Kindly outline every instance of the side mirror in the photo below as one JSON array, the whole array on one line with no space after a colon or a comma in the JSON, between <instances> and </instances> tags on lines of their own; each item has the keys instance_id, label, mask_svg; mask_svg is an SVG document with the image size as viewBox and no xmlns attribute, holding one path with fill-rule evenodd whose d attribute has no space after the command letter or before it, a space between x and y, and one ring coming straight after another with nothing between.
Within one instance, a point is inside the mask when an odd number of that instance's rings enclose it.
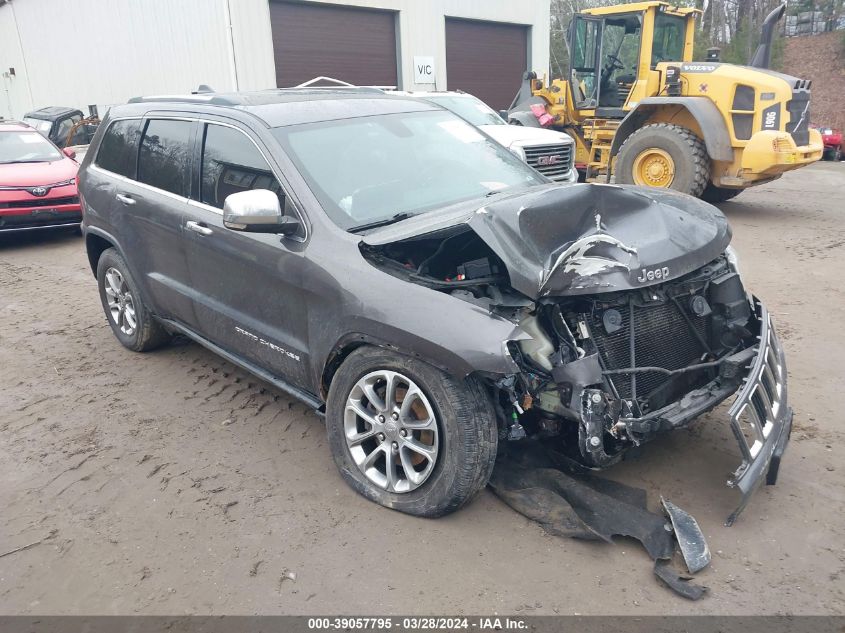
<instances>
[{"instance_id":1,"label":"side mirror","mask_svg":"<svg viewBox=\"0 0 845 633\"><path fill-rule=\"evenodd\" d=\"M64 155L71 159L75 159L76 157L76 152L72 149L68 148L64 148L62 151Z\"/></svg>"},{"instance_id":2,"label":"side mirror","mask_svg":"<svg viewBox=\"0 0 845 633\"><path fill-rule=\"evenodd\" d=\"M256 189L232 194L226 197L223 210L223 224L228 229L247 232L270 233L289 235L295 234L300 228L301 224L297 219L283 214L278 195L271 191L264 189Z\"/></svg>"}]
</instances>

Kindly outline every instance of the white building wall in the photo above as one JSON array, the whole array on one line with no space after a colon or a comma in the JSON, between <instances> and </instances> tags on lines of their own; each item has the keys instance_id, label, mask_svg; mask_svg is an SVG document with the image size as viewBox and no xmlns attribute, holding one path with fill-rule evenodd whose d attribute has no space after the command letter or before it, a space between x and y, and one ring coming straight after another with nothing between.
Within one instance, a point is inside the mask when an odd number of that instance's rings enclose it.
<instances>
[{"instance_id":1,"label":"white building wall","mask_svg":"<svg viewBox=\"0 0 845 633\"><path fill-rule=\"evenodd\" d=\"M97 104L102 115L108 107L137 95L187 93L203 82L220 91L275 88L275 70L268 0L8 0L0 2L0 115L17 119L30 109L51 105L75 106L87 113L87 104ZM398 11L400 86L407 90L445 89L447 80L445 30L445 17L498 21L530 26L529 64L539 73L547 72L549 61L549 0L319 0L315 1ZM413 56L434 56L436 86L414 84ZM15 67L15 77L7 76L9 67Z\"/></svg>"},{"instance_id":2,"label":"white building wall","mask_svg":"<svg viewBox=\"0 0 845 633\"><path fill-rule=\"evenodd\" d=\"M25 112L31 106L28 77L14 17L14 7L10 4L0 6L0 116L10 117L14 114Z\"/></svg>"},{"instance_id":3,"label":"white building wall","mask_svg":"<svg viewBox=\"0 0 845 633\"><path fill-rule=\"evenodd\" d=\"M111 104L122 103L134 96L148 94L187 93L203 82L217 90L258 89L275 86L275 70L266 0L171 0L11 0L0 7L0 66L7 74L9 65L15 67L16 77L3 79L4 95L0 95L0 114L10 117L21 117L27 110L48 105L77 106L85 112L88 104L97 104L102 115ZM232 25L230 42L229 17Z\"/></svg>"},{"instance_id":4,"label":"white building wall","mask_svg":"<svg viewBox=\"0 0 845 633\"><path fill-rule=\"evenodd\" d=\"M256 90L276 87L276 80L273 45L268 0L229 0L234 37L234 55L237 67L238 90Z\"/></svg>"}]
</instances>

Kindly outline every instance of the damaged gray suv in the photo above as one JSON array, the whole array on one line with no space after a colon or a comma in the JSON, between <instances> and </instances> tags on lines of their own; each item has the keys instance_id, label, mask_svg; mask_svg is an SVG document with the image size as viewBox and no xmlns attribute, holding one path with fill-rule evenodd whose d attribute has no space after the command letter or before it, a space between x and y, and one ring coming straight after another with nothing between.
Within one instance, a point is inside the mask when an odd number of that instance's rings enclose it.
<instances>
[{"instance_id":1,"label":"damaged gray suv","mask_svg":"<svg viewBox=\"0 0 845 633\"><path fill-rule=\"evenodd\" d=\"M131 350L147 351L163 344L175 333L183 334L324 413L332 454L342 475L355 490L380 504L416 515L438 516L458 509L488 483L500 445L526 437L541 438L590 469L611 466L631 447L686 424L734 395L726 416L740 446L740 464L728 483L742 492L740 511L759 482L774 483L791 426L783 353L765 306L744 289L729 245L731 232L720 211L696 199L667 191L593 184L555 185L462 119L430 103L362 89L289 89L252 93L140 98L109 110L78 173L87 250L107 319L119 341Z\"/></svg>"}]
</instances>

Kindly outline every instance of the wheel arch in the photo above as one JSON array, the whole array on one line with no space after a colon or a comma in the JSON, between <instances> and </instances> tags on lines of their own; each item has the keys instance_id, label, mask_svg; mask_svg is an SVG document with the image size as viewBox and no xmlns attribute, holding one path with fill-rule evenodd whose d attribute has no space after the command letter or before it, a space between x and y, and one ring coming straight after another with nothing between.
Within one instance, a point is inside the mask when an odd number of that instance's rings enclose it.
<instances>
[{"instance_id":1,"label":"wheel arch","mask_svg":"<svg viewBox=\"0 0 845 633\"><path fill-rule=\"evenodd\" d=\"M98 263L103 253L110 248L114 248L127 265L130 273L134 278L142 299L148 307L151 305L147 291L143 284L143 279L140 279L130 260L126 255L118 240L113 236L100 228L88 226L85 230L86 253L93 276L96 278L97 274Z\"/></svg>"},{"instance_id":2,"label":"wheel arch","mask_svg":"<svg viewBox=\"0 0 845 633\"><path fill-rule=\"evenodd\" d=\"M320 384L320 395L325 400L328 396L329 389L332 381L337 371L349 355L356 350L363 347L370 347L388 349L394 352L416 359L454 376L468 373L457 367L452 363L445 364L407 349L399 347L377 337L363 333L349 333L336 342L325 361L321 375Z\"/></svg>"},{"instance_id":3,"label":"wheel arch","mask_svg":"<svg viewBox=\"0 0 845 633\"><path fill-rule=\"evenodd\" d=\"M113 237L105 233L95 229L88 228L85 234L85 239L87 256L92 273L96 278L98 262L103 252L109 248L115 248L122 256L122 252Z\"/></svg>"},{"instance_id":4,"label":"wheel arch","mask_svg":"<svg viewBox=\"0 0 845 633\"><path fill-rule=\"evenodd\" d=\"M400 347L376 335L360 332L354 332L345 335L335 342L326 356L320 372L318 384L321 398L326 399L333 379L337 371L346 358L357 349L366 346L384 348L423 362L458 379L463 379L472 374L504 375L517 372L518 368L510 357L500 356L497 362L486 355L487 362L481 366L471 358L467 358L451 350L429 341L422 340L410 333L400 339L409 343Z\"/></svg>"},{"instance_id":5,"label":"wheel arch","mask_svg":"<svg viewBox=\"0 0 845 633\"><path fill-rule=\"evenodd\" d=\"M675 110L679 108L686 111L695 121L699 128L709 156L714 161L732 162L735 158L728 129L722 116L716 105L709 99L698 97L650 97L642 100L627 114L618 127L611 146L610 158L616 156L625 140L635 131L647 123L674 122L669 118L657 117L667 106Z\"/></svg>"},{"instance_id":6,"label":"wheel arch","mask_svg":"<svg viewBox=\"0 0 845 633\"><path fill-rule=\"evenodd\" d=\"M319 383L319 388L320 396L324 401L327 399L330 386L336 372L349 355L357 349L364 346L376 346L364 335L347 335L335 343L328 355L323 366Z\"/></svg>"}]
</instances>

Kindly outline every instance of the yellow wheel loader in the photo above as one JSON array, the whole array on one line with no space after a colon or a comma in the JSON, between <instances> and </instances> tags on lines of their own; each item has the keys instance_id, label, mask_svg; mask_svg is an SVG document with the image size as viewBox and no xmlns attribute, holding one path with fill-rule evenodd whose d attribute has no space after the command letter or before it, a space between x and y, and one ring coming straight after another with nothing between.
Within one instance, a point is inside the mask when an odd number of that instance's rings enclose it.
<instances>
[{"instance_id":1,"label":"yellow wheel loader","mask_svg":"<svg viewBox=\"0 0 845 633\"><path fill-rule=\"evenodd\" d=\"M561 129L576 139L576 165L586 181L614 182L675 189L714 202L728 200L748 187L776 179L784 173L820 159L824 148L820 134L809 127L810 82L769 70L771 43L776 23L786 9L784 4L768 15L763 24L761 42L749 66L692 61L696 9L676 7L658 0L584 10L575 16L566 35L570 56L569 77L547 82L528 72L508 114L510 123Z\"/></svg>"}]
</instances>

